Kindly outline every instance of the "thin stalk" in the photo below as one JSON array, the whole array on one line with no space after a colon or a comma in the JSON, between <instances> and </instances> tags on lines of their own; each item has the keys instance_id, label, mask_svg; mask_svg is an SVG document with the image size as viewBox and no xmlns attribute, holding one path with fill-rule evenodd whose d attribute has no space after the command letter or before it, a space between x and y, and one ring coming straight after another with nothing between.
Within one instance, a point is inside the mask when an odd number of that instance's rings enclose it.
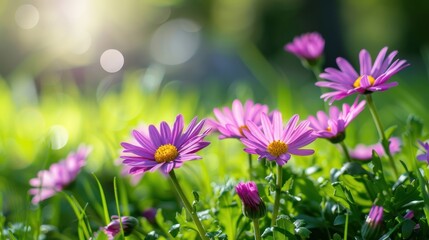
<instances>
[{"instance_id":1,"label":"thin stalk","mask_svg":"<svg viewBox=\"0 0 429 240\"><path fill-rule=\"evenodd\" d=\"M259 240L261 239L260 228L259 223L259 219L255 218L257 219L253 219L254 230L255 240Z\"/></svg>"},{"instance_id":2,"label":"thin stalk","mask_svg":"<svg viewBox=\"0 0 429 240\"><path fill-rule=\"evenodd\" d=\"M248 154L248 158L249 172L249 178L252 179L252 169L253 171L252 162L252 155L250 154Z\"/></svg>"},{"instance_id":3,"label":"thin stalk","mask_svg":"<svg viewBox=\"0 0 429 240\"><path fill-rule=\"evenodd\" d=\"M344 153L347 161L350 162L351 162L351 158L347 147L344 142L345 141L341 141L340 143L340 147L341 146Z\"/></svg>"},{"instance_id":4,"label":"thin stalk","mask_svg":"<svg viewBox=\"0 0 429 240\"><path fill-rule=\"evenodd\" d=\"M116 178L115 176L113 180L114 186L114 193L116 205L117 211L118 216L120 225L120 231L122 238L122 239L126 239L125 238L123 227L122 219L121 215L120 206L118 198L118 191L116 182Z\"/></svg>"},{"instance_id":5,"label":"thin stalk","mask_svg":"<svg viewBox=\"0 0 429 240\"><path fill-rule=\"evenodd\" d=\"M390 152L389 145L385 146L387 145L384 143L388 143L388 139L386 137L384 133L384 129L381 122L374 103L371 94L365 94L365 95L369 109L373 118L375 124L379 135L382 140L382 145L385 152L388 157L388 158L396 176L396 178L399 178L399 174L393 158Z\"/></svg>"},{"instance_id":6,"label":"thin stalk","mask_svg":"<svg viewBox=\"0 0 429 240\"><path fill-rule=\"evenodd\" d=\"M197 227L199 235L200 235L201 239L206 240L210 239L206 236L206 232L197 214L194 210L186 196L183 191L176 177L174 170L171 170L169 173L170 178L176 190L179 195L186 210L190 213L192 218L194 222Z\"/></svg>"},{"instance_id":7,"label":"thin stalk","mask_svg":"<svg viewBox=\"0 0 429 240\"><path fill-rule=\"evenodd\" d=\"M281 166L277 164L277 174L276 183L275 194L275 198L274 202L272 218L271 225L273 227L275 225L279 209L280 199L281 190L282 184L282 166Z\"/></svg>"},{"instance_id":8,"label":"thin stalk","mask_svg":"<svg viewBox=\"0 0 429 240\"><path fill-rule=\"evenodd\" d=\"M349 217L349 213L347 211L346 215L345 226L344 231L344 235L343 239L346 240L347 240L348 232Z\"/></svg>"}]
</instances>

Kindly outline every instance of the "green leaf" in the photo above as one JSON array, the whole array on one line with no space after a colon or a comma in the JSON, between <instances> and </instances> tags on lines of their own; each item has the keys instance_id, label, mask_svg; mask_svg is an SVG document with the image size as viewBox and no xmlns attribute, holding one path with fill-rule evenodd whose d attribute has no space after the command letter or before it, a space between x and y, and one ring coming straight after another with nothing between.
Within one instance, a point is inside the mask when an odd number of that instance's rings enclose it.
<instances>
[{"instance_id":1,"label":"green leaf","mask_svg":"<svg viewBox=\"0 0 429 240\"><path fill-rule=\"evenodd\" d=\"M274 228L274 239L291 239L296 239L295 235L294 237L295 231L295 226L286 215L281 215L277 217L276 225Z\"/></svg>"},{"instance_id":2,"label":"green leaf","mask_svg":"<svg viewBox=\"0 0 429 240\"><path fill-rule=\"evenodd\" d=\"M158 234L154 231L150 231L152 232L149 232L146 236L144 240L155 240L159 238Z\"/></svg>"},{"instance_id":3,"label":"green leaf","mask_svg":"<svg viewBox=\"0 0 429 240\"><path fill-rule=\"evenodd\" d=\"M345 215L338 215L335 219L333 225L337 226L339 225L343 225L345 223L345 219L346 219Z\"/></svg>"},{"instance_id":4,"label":"green leaf","mask_svg":"<svg viewBox=\"0 0 429 240\"><path fill-rule=\"evenodd\" d=\"M401 229L402 234L402 238L407 239L410 237L414 230L414 228L416 225L416 223L409 219L406 219L403 223Z\"/></svg>"},{"instance_id":5,"label":"green leaf","mask_svg":"<svg viewBox=\"0 0 429 240\"><path fill-rule=\"evenodd\" d=\"M343 238L337 233L334 234L332 239L335 240L342 240Z\"/></svg>"},{"instance_id":6,"label":"green leaf","mask_svg":"<svg viewBox=\"0 0 429 240\"><path fill-rule=\"evenodd\" d=\"M267 227L262 234L261 237L264 238L272 236L274 229L273 227Z\"/></svg>"},{"instance_id":7,"label":"green leaf","mask_svg":"<svg viewBox=\"0 0 429 240\"><path fill-rule=\"evenodd\" d=\"M298 234L301 238L305 239L310 237L311 231L308 229L304 227L300 227L296 229L295 230L296 234Z\"/></svg>"},{"instance_id":8,"label":"green leaf","mask_svg":"<svg viewBox=\"0 0 429 240\"><path fill-rule=\"evenodd\" d=\"M384 132L387 139L391 139L390 138L395 130L397 129L397 125L394 125L390 127L385 130Z\"/></svg>"},{"instance_id":9,"label":"green leaf","mask_svg":"<svg viewBox=\"0 0 429 240\"><path fill-rule=\"evenodd\" d=\"M330 198L340 204L344 207L350 210L350 205L346 196L346 195L338 182L331 184L326 184L322 186L321 185L321 190ZM335 183L335 187L334 185Z\"/></svg>"},{"instance_id":10,"label":"green leaf","mask_svg":"<svg viewBox=\"0 0 429 240\"><path fill-rule=\"evenodd\" d=\"M185 228L192 229L196 231L197 231L197 229L194 223L189 221L187 221L186 215L186 209L184 208L183 207L181 213L176 213L176 219L180 225L181 228Z\"/></svg>"},{"instance_id":11,"label":"green leaf","mask_svg":"<svg viewBox=\"0 0 429 240\"><path fill-rule=\"evenodd\" d=\"M176 237L179 232L180 228L180 224L174 224L169 230L168 232L174 237Z\"/></svg>"},{"instance_id":12,"label":"green leaf","mask_svg":"<svg viewBox=\"0 0 429 240\"><path fill-rule=\"evenodd\" d=\"M104 212L104 217L105 225L108 225L110 223L110 219L105 196L103 188L100 182L94 173L92 173L96 181L99 188L100 194L101 199Z\"/></svg>"}]
</instances>

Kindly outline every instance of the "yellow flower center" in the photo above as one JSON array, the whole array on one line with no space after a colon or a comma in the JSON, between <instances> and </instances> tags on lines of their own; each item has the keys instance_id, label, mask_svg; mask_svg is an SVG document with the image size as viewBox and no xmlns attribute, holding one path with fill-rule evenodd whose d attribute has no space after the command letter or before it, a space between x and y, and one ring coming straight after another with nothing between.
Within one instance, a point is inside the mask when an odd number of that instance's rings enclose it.
<instances>
[{"instance_id":1,"label":"yellow flower center","mask_svg":"<svg viewBox=\"0 0 429 240\"><path fill-rule=\"evenodd\" d=\"M249 130L247 126L245 125L239 127L239 132L241 136L244 136L243 130Z\"/></svg>"},{"instance_id":2,"label":"yellow flower center","mask_svg":"<svg viewBox=\"0 0 429 240\"><path fill-rule=\"evenodd\" d=\"M361 76L357 78L353 84L353 87L356 88L361 86L361 82L362 76ZM374 77L373 77L369 75L367 75L367 77L369 81L371 86L373 85L375 81Z\"/></svg>"},{"instance_id":3,"label":"yellow flower center","mask_svg":"<svg viewBox=\"0 0 429 240\"><path fill-rule=\"evenodd\" d=\"M273 156L278 157L283 154L287 152L288 150L288 146L284 142L278 140L271 142L267 147L267 151Z\"/></svg>"},{"instance_id":4,"label":"yellow flower center","mask_svg":"<svg viewBox=\"0 0 429 240\"><path fill-rule=\"evenodd\" d=\"M331 132L332 130L332 129L329 125L326 129L326 131Z\"/></svg>"},{"instance_id":5,"label":"yellow flower center","mask_svg":"<svg viewBox=\"0 0 429 240\"><path fill-rule=\"evenodd\" d=\"M174 145L170 144L167 144L159 146L155 153L155 161L158 163L169 162L175 159L179 154L176 147Z\"/></svg>"}]
</instances>

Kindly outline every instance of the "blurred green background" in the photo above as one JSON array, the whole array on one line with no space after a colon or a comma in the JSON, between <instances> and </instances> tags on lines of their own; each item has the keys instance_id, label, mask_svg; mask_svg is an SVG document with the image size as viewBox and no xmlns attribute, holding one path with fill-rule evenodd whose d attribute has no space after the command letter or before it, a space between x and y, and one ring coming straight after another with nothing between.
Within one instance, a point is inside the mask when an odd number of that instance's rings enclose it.
<instances>
[{"instance_id":1,"label":"blurred green background","mask_svg":"<svg viewBox=\"0 0 429 240\"><path fill-rule=\"evenodd\" d=\"M18 208L27 197L28 181L39 170L64 157L82 142L94 146L87 165L88 172L104 173L101 179L111 183L111 176L118 173L115 165L121 149L119 143L128 139L131 128L165 120L170 123L178 113L182 113L188 123L196 114L200 118L211 116L213 107L230 106L233 99L251 99L281 110L286 119L298 112L303 119L323 108L320 91L314 84L314 76L304 68L296 57L284 51L283 46L297 35L312 31L320 32L326 41L324 66L336 66L335 57L343 56L357 66L359 50L366 47L374 58L383 46L399 51L398 58L408 60L411 65L392 79L401 85L386 92L373 95L386 126L398 125L399 132L411 112L429 124L429 115L426 104L429 100L429 38L428 23L429 1L381 0L344 1L262 0L213 0L209 1L181 0L141 0L137 1L87 0L0 0L0 188L3 193L6 212ZM246 171L241 165L223 164L231 158L245 158L240 143L218 142L213 136L211 148L202 152L206 163L201 165L209 176L197 188L208 191L211 181L218 181L233 173L238 176ZM367 110L348 131L347 143L352 147L359 142L371 144L378 140ZM152 190L145 189L137 196L145 195L144 207L150 206L152 201L164 198L155 190L158 179L149 177L147 186L152 186ZM338 152L329 145L320 142L320 156L338 158ZM320 164L328 172L332 163L324 162ZM190 174L191 182L198 182L194 174Z\"/></svg>"}]
</instances>

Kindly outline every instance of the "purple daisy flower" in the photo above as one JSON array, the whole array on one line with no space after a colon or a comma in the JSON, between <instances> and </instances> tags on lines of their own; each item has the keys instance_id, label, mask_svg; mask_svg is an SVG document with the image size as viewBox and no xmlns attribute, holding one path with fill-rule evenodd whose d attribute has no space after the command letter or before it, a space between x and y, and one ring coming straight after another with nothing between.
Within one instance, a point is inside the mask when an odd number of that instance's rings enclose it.
<instances>
[{"instance_id":1,"label":"purple daisy flower","mask_svg":"<svg viewBox=\"0 0 429 240\"><path fill-rule=\"evenodd\" d=\"M29 183L32 187L29 191L30 195L33 195L32 202L34 205L46 199L51 197L57 193L61 191L72 182L73 182L83 166L85 165L87 157L91 150L91 148L86 146L81 145L76 152L69 153L67 157L63 160L57 163L52 164L48 170L43 170L39 171L36 178L30 179Z\"/></svg>"},{"instance_id":2,"label":"purple daisy flower","mask_svg":"<svg viewBox=\"0 0 429 240\"><path fill-rule=\"evenodd\" d=\"M426 161L429 165L429 143L427 142L418 141L419 143L423 148L423 153L418 155L417 158L420 161Z\"/></svg>"},{"instance_id":3,"label":"purple daisy flower","mask_svg":"<svg viewBox=\"0 0 429 240\"><path fill-rule=\"evenodd\" d=\"M243 133L243 129L248 129L246 124L248 120L260 126L260 113L268 113L268 106L259 104L254 104L252 100L247 100L244 105L237 99L232 102L232 109L225 107L221 110L216 107L213 111L217 120L208 120L208 124L220 132L219 139L232 138L240 138L244 137Z\"/></svg>"},{"instance_id":4,"label":"purple daisy flower","mask_svg":"<svg viewBox=\"0 0 429 240\"><path fill-rule=\"evenodd\" d=\"M366 94L378 91L384 91L399 84L396 82L387 82L390 78L401 70L409 65L406 61L398 59L391 63L398 52L394 51L386 57L386 55L388 48L384 47L379 53L373 64L372 63L371 57L367 50L362 49L359 56L360 62L360 73L358 74L357 72L348 61L340 57L337 58L337 64L340 69L330 68L326 68L324 73L319 74L321 78L327 80L316 82L316 86L334 89L335 91L326 93L321 96L327 102L329 99L331 104L334 100L339 100L355 93Z\"/></svg>"},{"instance_id":5,"label":"purple daisy flower","mask_svg":"<svg viewBox=\"0 0 429 240\"><path fill-rule=\"evenodd\" d=\"M246 147L244 150L248 153L253 154L258 154L260 159L265 158L271 161L275 161L280 165L284 165L290 159L291 154L304 156L313 154L315 150L305 149L300 149L312 142L317 138L313 135L313 131L309 126L310 122L305 120L297 125L299 119L299 115L294 115L283 128L282 117L280 111L274 111L272 114L272 120L266 113L262 113L261 118L261 127L250 121L247 122L248 130L243 131L246 138L241 138L241 140Z\"/></svg>"},{"instance_id":6,"label":"purple daisy flower","mask_svg":"<svg viewBox=\"0 0 429 240\"><path fill-rule=\"evenodd\" d=\"M284 46L284 49L300 58L308 60L315 60L321 57L324 49L325 44L325 40L323 38L319 33L315 32L306 33L296 37L293 40L293 42L289 43Z\"/></svg>"},{"instance_id":7,"label":"purple daisy flower","mask_svg":"<svg viewBox=\"0 0 429 240\"><path fill-rule=\"evenodd\" d=\"M257 187L257 186L254 181L250 181L245 183L241 182L237 185L235 189L243 204L243 214L248 217L252 219L256 219L260 218L264 216L266 212L266 208L264 203L260 197Z\"/></svg>"},{"instance_id":8,"label":"purple daisy flower","mask_svg":"<svg viewBox=\"0 0 429 240\"><path fill-rule=\"evenodd\" d=\"M373 150L377 152L377 154L381 157L385 155L385 152L381 143L376 143L378 144L370 145L358 144L355 148L350 150L349 154L353 159L362 160L370 160L372 157L372 152ZM397 153L400 151L401 143L400 139L396 137L392 137L389 141L390 142L389 147L390 153L395 154L393 153Z\"/></svg>"},{"instance_id":9,"label":"purple daisy flower","mask_svg":"<svg viewBox=\"0 0 429 240\"><path fill-rule=\"evenodd\" d=\"M325 112L321 111L317 112L316 117L312 116L309 117L310 125L314 130L315 135L319 138L325 138L329 140L334 143L338 143L344 140L345 136L345 131L346 127L350 124L353 119L357 117L364 108L367 101L361 101L358 105L358 97L351 107L347 104L343 104L342 111L341 111L335 106L330 107L329 112L329 117Z\"/></svg>"},{"instance_id":10,"label":"purple daisy flower","mask_svg":"<svg viewBox=\"0 0 429 240\"><path fill-rule=\"evenodd\" d=\"M159 130L153 125L149 125L148 134L135 130L131 133L137 142L137 144L122 142L123 152L120 158L124 159L123 164L127 165L131 167L129 174L136 174L148 171L152 172L160 169L166 176L172 169L181 167L183 163L187 161L200 159L202 158L194 153L209 145L209 142L204 141L204 137L209 133L210 129L205 130L203 133L200 133L204 125L205 120L198 122L196 116L191 122L184 133L183 131L184 125L183 116L179 114L176 118L172 130L166 122L161 122Z\"/></svg>"}]
</instances>

